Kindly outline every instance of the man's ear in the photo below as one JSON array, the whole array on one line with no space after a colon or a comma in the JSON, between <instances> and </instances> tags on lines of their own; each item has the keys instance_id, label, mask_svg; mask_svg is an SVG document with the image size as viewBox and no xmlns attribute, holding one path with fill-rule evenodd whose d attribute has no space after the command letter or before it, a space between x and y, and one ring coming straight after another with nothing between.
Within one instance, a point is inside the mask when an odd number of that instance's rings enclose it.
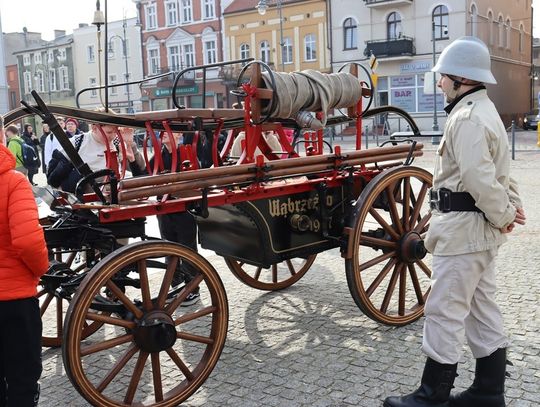
<instances>
[{"instance_id":1,"label":"man's ear","mask_svg":"<svg viewBox=\"0 0 540 407\"><path fill-rule=\"evenodd\" d=\"M0 144L4 145L5 147L6 143L6 138L5 133L3 128L1 128L0 131Z\"/></svg>"}]
</instances>

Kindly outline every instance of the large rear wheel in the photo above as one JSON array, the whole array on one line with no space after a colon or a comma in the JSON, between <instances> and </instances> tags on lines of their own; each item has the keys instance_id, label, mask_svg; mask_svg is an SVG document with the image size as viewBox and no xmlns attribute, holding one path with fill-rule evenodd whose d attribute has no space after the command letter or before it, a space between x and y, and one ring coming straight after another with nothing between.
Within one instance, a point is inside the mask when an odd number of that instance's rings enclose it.
<instances>
[{"instance_id":1,"label":"large rear wheel","mask_svg":"<svg viewBox=\"0 0 540 407\"><path fill-rule=\"evenodd\" d=\"M431 266L431 255L425 250L423 242L428 228L431 215L426 198L427 193L432 184L432 175L425 170L415 167L399 167L384 171L371 180L361 193L356 205L351 234L352 257L346 260L346 272L348 285L352 295L359 308L369 317L384 324L399 326L410 323L422 316L426 300L430 290Z\"/></svg>"}]
</instances>

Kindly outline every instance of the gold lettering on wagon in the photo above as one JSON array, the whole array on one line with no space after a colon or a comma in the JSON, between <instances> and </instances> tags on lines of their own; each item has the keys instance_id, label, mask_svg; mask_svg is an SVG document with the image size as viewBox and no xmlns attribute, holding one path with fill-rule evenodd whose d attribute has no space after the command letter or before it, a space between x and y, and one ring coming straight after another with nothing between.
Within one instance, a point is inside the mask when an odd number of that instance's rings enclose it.
<instances>
[{"instance_id":1,"label":"gold lettering on wagon","mask_svg":"<svg viewBox=\"0 0 540 407\"><path fill-rule=\"evenodd\" d=\"M319 198L317 194L311 198L299 199L294 200L289 197L285 200L279 199L273 199L269 200L269 214L273 217L286 216L297 213L303 213L312 210L318 210L319 202ZM333 197L329 195L326 200L326 205L330 207L333 205Z\"/></svg>"}]
</instances>

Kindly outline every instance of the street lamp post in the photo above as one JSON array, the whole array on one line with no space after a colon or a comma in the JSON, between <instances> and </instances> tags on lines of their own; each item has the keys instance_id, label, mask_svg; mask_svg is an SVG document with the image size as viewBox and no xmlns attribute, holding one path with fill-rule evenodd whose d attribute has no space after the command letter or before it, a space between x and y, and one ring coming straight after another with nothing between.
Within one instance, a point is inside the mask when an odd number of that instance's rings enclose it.
<instances>
[{"instance_id":1,"label":"street lamp post","mask_svg":"<svg viewBox=\"0 0 540 407\"><path fill-rule=\"evenodd\" d=\"M94 18L92 24L96 25L97 29L98 49L98 56L101 52L100 39L101 25L104 25L104 29L105 43L107 41L108 35L107 13L108 9L107 0L104 0L104 13L100 9L100 0L96 0L96 9L94 13ZM108 42L105 47L104 68L104 81L105 87L104 104L105 112L108 112L109 108L108 107ZM101 80L101 74L100 77Z\"/></svg>"},{"instance_id":2,"label":"street lamp post","mask_svg":"<svg viewBox=\"0 0 540 407\"><path fill-rule=\"evenodd\" d=\"M129 114L132 108L130 96L129 83L128 85L129 79L129 69L127 51L127 45L126 30L127 22L124 16L123 23L123 33L122 37L118 35L114 35L109 38L108 46L114 38L118 38L122 44L123 55L125 66L125 80L126 84L127 106L127 110Z\"/></svg>"},{"instance_id":3,"label":"street lamp post","mask_svg":"<svg viewBox=\"0 0 540 407\"><path fill-rule=\"evenodd\" d=\"M280 35L281 67L282 72L285 72L283 53L284 49L283 28L282 4L282 0L275 0L279 15L280 27ZM268 0L259 0L259 1L256 7L260 15L264 15L268 8Z\"/></svg>"},{"instance_id":4,"label":"street lamp post","mask_svg":"<svg viewBox=\"0 0 540 407\"><path fill-rule=\"evenodd\" d=\"M437 94L436 79L436 75L434 72L432 76L433 78L433 120L432 131L439 131L437 112ZM436 57L435 34L435 28L436 26L434 18L432 21L432 35L433 67L435 67L436 63Z\"/></svg>"}]
</instances>

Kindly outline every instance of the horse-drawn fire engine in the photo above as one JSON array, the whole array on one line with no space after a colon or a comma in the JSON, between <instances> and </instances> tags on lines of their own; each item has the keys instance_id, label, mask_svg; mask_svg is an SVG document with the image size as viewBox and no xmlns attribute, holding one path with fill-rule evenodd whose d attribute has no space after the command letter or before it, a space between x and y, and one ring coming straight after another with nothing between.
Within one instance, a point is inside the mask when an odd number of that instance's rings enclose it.
<instances>
[{"instance_id":1,"label":"horse-drawn fire engine","mask_svg":"<svg viewBox=\"0 0 540 407\"><path fill-rule=\"evenodd\" d=\"M235 108L185 108L177 103L174 91L184 71L177 75L172 92L177 109L119 115L44 104L36 93L36 102L6 114L7 123L35 113L48 123L81 177L74 197L58 191L41 191L43 200L49 192L53 213L42 220L51 259L50 271L41 279L40 300L42 315L47 315L43 339L44 346L62 346L65 369L76 390L91 404L102 406L172 406L182 403L204 383L218 361L226 339L229 303L218 272L202 255L182 245L147 237L145 230L145 217L189 210L197 219L200 246L222 255L233 274L245 284L261 290L281 290L297 282L307 272L320 252L338 247L344 260L347 282L354 301L367 316L383 324L401 326L420 318L429 291L430 261L422 242L431 218L424 199L431 184L431 174L410 164L422 151L421 144L414 142L361 150L362 120L379 113L392 112L406 120L414 133L419 133L416 124L405 112L391 106L369 109L374 90L364 68L353 63L337 74L306 73L288 74L273 72L262 62L245 60L188 69L220 68L228 64L243 64L234 94L239 100ZM144 129L153 146L154 166L149 166L150 143L144 143L148 177L126 177L125 145L118 131L119 153L108 147L107 169L91 172L53 118L56 113L99 124ZM343 124L356 125L356 148L348 151L326 144L322 127ZM174 147L172 168L165 168L159 157L162 136L176 132L191 136L193 143ZM197 143L202 134L209 135L213 166L198 169ZM198 272L188 284L173 284L176 268L187 264ZM192 307L179 307L191 291L198 288L202 299ZM271 130L279 142L280 150L272 149L263 133ZM241 154L233 156L230 149L240 137ZM218 148L218 134L227 133L224 145ZM289 140L284 129L295 129L294 140ZM327 118L327 111L336 109L341 113ZM315 129L301 128L311 123Z\"/></svg>"}]
</instances>

